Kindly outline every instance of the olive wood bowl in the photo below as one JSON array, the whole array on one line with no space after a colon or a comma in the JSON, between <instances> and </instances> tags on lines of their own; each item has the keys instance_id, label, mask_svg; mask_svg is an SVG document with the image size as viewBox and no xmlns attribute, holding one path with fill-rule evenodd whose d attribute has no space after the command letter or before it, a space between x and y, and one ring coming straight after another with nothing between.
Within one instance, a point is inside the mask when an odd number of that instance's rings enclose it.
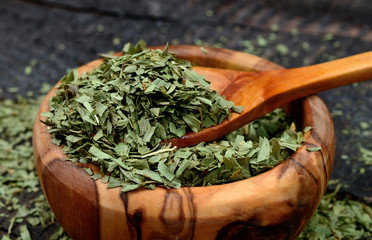
<instances>
[{"instance_id":1,"label":"olive wood bowl","mask_svg":"<svg viewBox=\"0 0 372 240\"><path fill-rule=\"evenodd\" d=\"M296 119L300 128L311 126L312 130L306 133L304 145L280 165L258 176L229 184L203 187L182 187L178 189L169 189L158 187L154 190L141 189L131 192L125 193L119 188L107 189L107 184L92 180L83 168L89 166L97 173L99 168L91 164L74 163L67 161L61 147L52 144L47 127L39 121L44 118L39 114L49 110L48 101L55 94L56 86L48 94L42 103L34 124L33 144L36 167L43 191L57 219L72 239L253 239L295 239L311 219L326 189L333 165L335 145L334 128L328 109L319 97L315 95L293 102L282 107ZM175 52L179 58L187 59L196 65L248 71L262 71L280 69L280 66L259 57L231 50L206 47L207 53L196 46L170 46L170 51ZM100 64L101 60L96 60L79 68L80 72L89 70ZM306 148L320 146L321 151L311 152Z\"/></svg>"}]
</instances>

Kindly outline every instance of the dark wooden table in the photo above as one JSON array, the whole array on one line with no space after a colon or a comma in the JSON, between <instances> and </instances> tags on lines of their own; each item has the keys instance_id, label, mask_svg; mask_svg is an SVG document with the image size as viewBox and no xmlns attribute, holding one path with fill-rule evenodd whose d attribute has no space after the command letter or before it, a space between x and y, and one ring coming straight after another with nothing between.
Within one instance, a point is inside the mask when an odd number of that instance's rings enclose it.
<instances>
[{"instance_id":1,"label":"dark wooden table","mask_svg":"<svg viewBox=\"0 0 372 240\"><path fill-rule=\"evenodd\" d=\"M140 0L135 1L105 0L90 1L85 0L0 0L0 89L0 99L13 98L17 96L7 90L18 87L20 94L27 96L27 92L31 90L37 92L44 82L55 84L68 68L72 68L97 58L97 54L112 51L119 51L124 43L137 41L143 38L149 45L174 44L205 44L249 52L279 63L286 67L296 67L322 62L372 50L372 4L367 0L354 1L340 0L311 0L297 1L293 0L277 1L273 0L251 1L217 0L213 1L193 0L156 0L152 1ZM361 161L360 146L372 150L372 82L369 81L324 92L320 94L332 113L335 126L337 143L335 164L332 179L343 183L342 191L368 203L372 204L372 166ZM53 230L47 229L30 230L36 239L48 238ZM0 220L0 235L6 232L8 222ZM24 74L25 66L33 65L31 74ZM361 167L365 173L360 174Z\"/></svg>"}]
</instances>

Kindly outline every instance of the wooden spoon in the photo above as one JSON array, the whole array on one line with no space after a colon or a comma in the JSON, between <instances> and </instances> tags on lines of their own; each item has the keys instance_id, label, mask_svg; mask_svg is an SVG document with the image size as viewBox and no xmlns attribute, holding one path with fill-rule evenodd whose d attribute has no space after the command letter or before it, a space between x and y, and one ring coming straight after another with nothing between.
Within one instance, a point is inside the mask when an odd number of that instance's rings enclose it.
<instances>
[{"instance_id":1,"label":"wooden spoon","mask_svg":"<svg viewBox=\"0 0 372 240\"><path fill-rule=\"evenodd\" d=\"M221 95L225 96L227 100L233 101L237 106L244 106L244 111L240 114L233 113L229 119L217 125L203 129L196 133L187 133L184 137L171 139L171 143L179 147L185 147L195 145L201 142L208 142L217 139L274 110L294 100L314 94L319 92L349 84L368 80L372 79L372 52L368 52L337 60L310 66L298 68L259 72L248 72L231 70L214 68L198 67L193 68L199 74L204 75L206 79L210 81L212 89L219 90Z\"/></svg>"}]
</instances>

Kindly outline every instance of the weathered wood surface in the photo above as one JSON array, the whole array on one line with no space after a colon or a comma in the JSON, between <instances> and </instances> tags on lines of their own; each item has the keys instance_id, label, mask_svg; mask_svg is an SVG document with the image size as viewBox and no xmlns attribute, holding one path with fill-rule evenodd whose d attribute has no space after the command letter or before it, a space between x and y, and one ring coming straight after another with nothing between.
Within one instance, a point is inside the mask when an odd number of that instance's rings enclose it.
<instances>
[{"instance_id":1,"label":"weathered wood surface","mask_svg":"<svg viewBox=\"0 0 372 240\"><path fill-rule=\"evenodd\" d=\"M30 90L37 92L44 81L54 86L67 69L81 65L97 57L97 53L120 50L123 43L130 41L135 42L142 38L150 45L161 45L167 42L181 44L191 44L206 42L212 45L216 44L231 49L242 51L248 49L242 42L249 39L254 46L253 53L290 68L327 61L332 57L338 58L372 50L372 36L371 5L369 0L354 1L342 0L314 0L295 1L291 0L279 1L272 0L256 1L223 0L209 1L198 0L150 1L143 0L133 1L107 0L92 1L82 0L0 0L0 7L0 99L15 98L16 94L8 93L8 88L16 86L20 88L20 94L25 95ZM328 91L320 95L330 109L334 123L337 142L334 168L332 179L343 184L342 191L372 204L372 166L359 161L360 156L359 145L372 150L372 132L371 128L372 110L372 82L361 84ZM36 239L47 239L54 231L54 226L45 229L29 227L32 237ZM10 222L6 219L0 219L0 235L6 233ZM24 75L24 68L34 60L37 64L30 75ZM289 48L289 53L284 53L277 50L282 44ZM266 42L266 46L257 45L260 37L271 40ZM28 203L31 195L24 195L23 203ZM120 45L112 43L115 38L121 39ZM359 175L361 167L366 171Z\"/></svg>"},{"instance_id":2,"label":"weathered wood surface","mask_svg":"<svg viewBox=\"0 0 372 240\"><path fill-rule=\"evenodd\" d=\"M99 181L94 181L82 170L85 165L67 162L62 149L52 143L46 125L42 124L38 114L34 127L34 152L37 170L45 194L57 218L69 235L75 239L248 239L295 239L309 221L326 189L332 170L335 146L333 124L327 108L318 96L312 96L289 106L288 110L299 120L302 127L313 126L312 130L306 134L304 146L278 167L258 176L242 181L218 186L171 189L157 188L153 190L142 189L127 193L121 193L119 188L107 190L107 185ZM246 63L246 70L258 71L254 66L273 66L274 70L278 66L250 55L229 51L228 63L239 64L242 59ZM39 113L49 110L48 101L54 94L55 88L46 97L39 111ZM98 65L101 61L94 61L80 68L79 72L87 71ZM219 48L207 48L208 52L213 56L218 56ZM323 149L318 152L310 152L305 148L319 146ZM213 58L203 64L207 67L216 65ZM216 58L223 68L224 59ZM199 51L198 56L203 57L206 53ZM197 56L193 62L201 64ZM97 173L99 168L93 167ZM234 53L239 57L234 58Z\"/></svg>"}]
</instances>

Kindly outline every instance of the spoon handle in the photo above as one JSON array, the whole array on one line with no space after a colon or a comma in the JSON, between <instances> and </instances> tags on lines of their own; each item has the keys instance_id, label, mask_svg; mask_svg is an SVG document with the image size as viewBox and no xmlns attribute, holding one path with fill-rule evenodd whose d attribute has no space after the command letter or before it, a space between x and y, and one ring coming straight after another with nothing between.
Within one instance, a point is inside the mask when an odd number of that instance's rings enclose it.
<instances>
[{"instance_id":1,"label":"spoon handle","mask_svg":"<svg viewBox=\"0 0 372 240\"><path fill-rule=\"evenodd\" d=\"M272 71L253 73L246 72L239 75L231 83L221 94L236 104L245 106L241 115L234 114L226 123L225 127L229 124L231 128L236 129L290 102L316 93L338 87L372 79L372 51L320 64L297 68L276 70Z\"/></svg>"},{"instance_id":2,"label":"spoon handle","mask_svg":"<svg viewBox=\"0 0 372 240\"><path fill-rule=\"evenodd\" d=\"M337 60L310 66L291 69L286 69L262 73L264 77L260 78L260 82L264 85L265 93L264 98L269 99L274 97L276 101L280 101L276 105L280 106L291 101L320 92L330 89L372 79L372 52L367 52Z\"/></svg>"}]
</instances>

